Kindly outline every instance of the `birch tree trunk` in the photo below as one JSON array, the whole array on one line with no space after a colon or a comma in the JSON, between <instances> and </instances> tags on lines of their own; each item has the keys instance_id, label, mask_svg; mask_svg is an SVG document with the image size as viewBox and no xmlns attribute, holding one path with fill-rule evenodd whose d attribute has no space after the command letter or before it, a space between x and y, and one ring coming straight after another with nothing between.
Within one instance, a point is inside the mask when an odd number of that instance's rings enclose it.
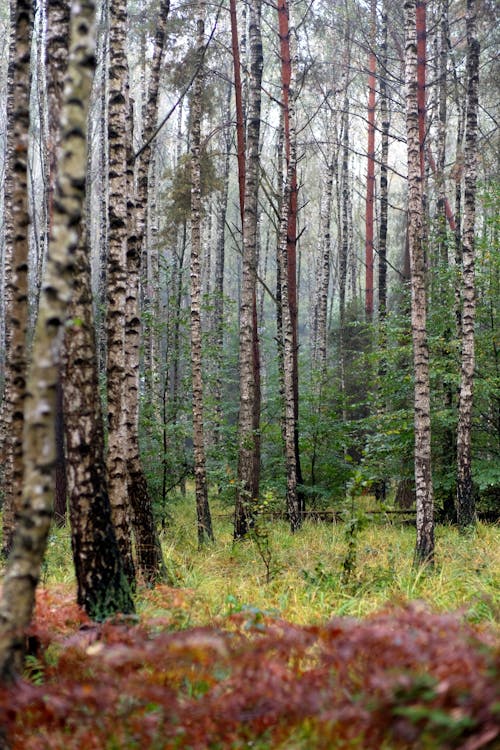
<instances>
[{"instance_id":1,"label":"birch tree trunk","mask_svg":"<svg viewBox=\"0 0 500 750\"><path fill-rule=\"evenodd\" d=\"M23 447L24 461L24 476L23 495L12 549L4 579L0 607L0 679L9 680L22 666L25 638L24 631L31 619L34 605L35 591L39 579L52 513L54 487L56 386L60 368L60 354L68 301L71 297L72 265L79 239L79 230L85 191L86 151L86 123L94 60L93 37L93 3L79 0L72 5L71 40L62 121L61 152L50 243L42 288L27 388Z\"/></svg>"},{"instance_id":2,"label":"birch tree trunk","mask_svg":"<svg viewBox=\"0 0 500 750\"><path fill-rule=\"evenodd\" d=\"M201 548L206 542L214 540L208 498L204 436L203 380L201 309L201 176L201 134L203 75L205 0L199 0L198 5L197 32L197 55L198 67L191 104L191 258L190 283L191 306L190 310L191 328L192 403L193 417L193 438L195 485L198 537L198 544Z\"/></svg>"},{"instance_id":3,"label":"birch tree trunk","mask_svg":"<svg viewBox=\"0 0 500 750\"><path fill-rule=\"evenodd\" d=\"M315 331L314 358L315 362L321 369L324 375L326 370L328 294L330 283L331 247L331 224L334 164L335 156L332 149L331 154L327 155L326 178L323 182L323 189L320 214L320 227L321 259L319 271L319 278L317 288L317 298L315 320Z\"/></svg>"},{"instance_id":4,"label":"birch tree trunk","mask_svg":"<svg viewBox=\"0 0 500 750\"><path fill-rule=\"evenodd\" d=\"M128 192L127 171L127 136L130 117L128 87L128 64L126 54L126 37L127 17L126 0L114 0L110 6L110 30L109 39L110 53L109 76L108 129L109 159L108 237L107 360L108 434L107 469L108 487L114 526L123 561L125 573L130 584L135 584L135 569L132 554L130 516L128 497L128 476L125 449L127 445L125 390L125 318L127 283L127 242L128 222L127 199Z\"/></svg>"},{"instance_id":5,"label":"birch tree trunk","mask_svg":"<svg viewBox=\"0 0 500 750\"><path fill-rule=\"evenodd\" d=\"M281 292L284 380L284 427L285 453L287 469L287 507L292 532L296 531L302 524L303 496L300 487L302 480L300 466L298 423L298 377L297 292L296 243L297 208L297 184L295 106L294 100L291 46L290 10L288 0L279 0L278 4L281 68L282 100L286 173L285 188L282 203L282 211L279 246L279 253Z\"/></svg>"},{"instance_id":6,"label":"birch tree trunk","mask_svg":"<svg viewBox=\"0 0 500 750\"><path fill-rule=\"evenodd\" d=\"M389 112L387 90L388 59L387 48L387 10L385 0L383 0L381 37L380 72L379 81L380 93L381 139L380 178L380 215L378 253L378 312L380 321L385 320L387 308L387 243L388 221L388 171L389 137L390 117Z\"/></svg>"},{"instance_id":7,"label":"birch tree trunk","mask_svg":"<svg viewBox=\"0 0 500 750\"><path fill-rule=\"evenodd\" d=\"M4 392L2 413L1 458L4 469L3 542L3 552L7 557L12 547L16 512L20 509L22 497L23 467L22 449L24 414L24 404L26 389L26 341L28 321L28 265L29 243L28 237L29 219L27 177L30 84L30 61L33 19L33 9L31 0L18 0L11 5L11 23L7 88L7 169L4 198L5 214L5 347L6 351Z\"/></svg>"},{"instance_id":8,"label":"birch tree trunk","mask_svg":"<svg viewBox=\"0 0 500 750\"><path fill-rule=\"evenodd\" d=\"M47 169L45 194L47 202L48 229L49 233L53 210L52 206L57 172L58 149L60 138L60 117L68 58L70 11L70 4L68 0L50 0L46 4L47 22L47 40L45 53L47 97L48 132L46 154ZM54 521L59 526L63 526L66 520L68 490L65 445L65 423L63 409L63 381L62 373L58 385L56 431L57 443L56 480L56 494L54 504ZM41 281L44 259L41 257L39 274Z\"/></svg>"},{"instance_id":9,"label":"birch tree trunk","mask_svg":"<svg viewBox=\"0 0 500 750\"><path fill-rule=\"evenodd\" d=\"M258 369L258 350L256 346L256 289L257 265L258 196L260 158L259 153L261 110L261 86L263 62L263 53L261 31L261 0L251 0L249 32L250 50L250 68L247 136L246 151L246 171L243 234L243 251L240 320L240 406L238 427L239 443L237 500L236 498L234 537L239 538L245 536L252 513L252 505L258 494L258 471L260 459L260 441L256 424L257 408L260 402L259 383L255 380Z\"/></svg>"},{"instance_id":10,"label":"birch tree trunk","mask_svg":"<svg viewBox=\"0 0 500 750\"><path fill-rule=\"evenodd\" d=\"M427 304L423 236L422 180L421 161L421 143L419 133L419 116L417 90L416 0L405 0L405 15L406 46L405 67L408 186L408 235L411 270L411 313L414 371L414 412L415 446L414 450L417 536L415 558L416 563L432 562L434 553L434 515L431 464L430 388L429 379L429 357L426 326Z\"/></svg>"},{"instance_id":11,"label":"birch tree trunk","mask_svg":"<svg viewBox=\"0 0 500 750\"><path fill-rule=\"evenodd\" d=\"M475 210L477 171L478 99L480 45L476 37L476 0L467 0L466 24L467 28L467 99L464 164L465 178L462 253L462 355L457 438L457 460L458 464L457 487L457 518L460 527L464 528L475 522L475 502L473 493L471 443L475 349L474 331L475 309Z\"/></svg>"},{"instance_id":12,"label":"birch tree trunk","mask_svg":"<svg viewBox=\"0 0 500 750\"><path fill-rule=\"evenodd\" d=\"M99 391L99 380L91 286L90 253L86 231L83 231L74 259L74 282L69 325L65 339L66 353L66 366L64 394L64 409L66 426L68 479L70 502L71 541L77 582L77 601L92 619L101 620L116 612L130 613L134 611L129 585L124 574L120 553L111 519L111 510L107 488L103 421Z\"/></svg>"},{"instance_id":13,"label":"birch tree trunk","mask_svg":"<svg viewBox=\"0 0 500 750\"><path fill-rule=\"evenodd\" d=\"M287 172L286 183L282 203L282 215L280 231L279 254L279 271L281 298L281 319L283 344L284 406L284 422L283 427L285 451L287 484L286 498L288 515L292 532L297 531L301 526L302 518L297 486L298 482L298 476L295 445L295 408L293 375L294 367L294 340L293 324L290 307L289 264L289 258L287 250L287 231L289 224L290 199L293 187L294 168L291 161L295 159L295 145L292 146Z\"/></svg>"},{"instance_id":14,"label":"birch tree trunk","mask_svg":"<svg viewBox=\"0 0 500 750\"><path fill-rule=\"evenodd\" d=\"M223 404L222 400L223 382L224 318L224 280L225 258L225 230L229 189L231 146L230 132L226 131L223 139L224 151L224 163L222 175L222 189L218 197L217 212L217 231L214 286L213 323L216 350L214 366L214 408L215 412L214 437L214 442L216 449L221 443L221 431L223 423ZM230 120L231 102L231 88L229 84L226 111L226 120Z\"/></svg>"},{"instance_id":15,"label":"birch tree trunk","mask_svg":"<svg viewBox=\"0 0 500 750\"><path fill-rule=\"evenodd\" d=\"M374 209L375 187L375 106L376 46L376 0L371 0L370 10L371 18L369 64L368 89L368 131L367 164L366 206L365 219L365 315L367 321L371 321L373 314L373 268L374 246Z\"/></svg>"},{"instance_id":16,"label":"birch tree trunk","mask_svg":"<svg viewBox=\"0 0 500 750\"><path fill-rule=\"evenodd\" d=\"M160 543L154 521L152 504L141 461L139 446L139 379L141 334L140 309L140 292L141 260L148 255L144 250L147 239L147 211L149 180L149 168L152 150L151 139L157 119L160 74L164 51L167 19L170 5L169 0L162 0L157 19L153 57L144 118L143 137L144 143L136 160L137 181L133 180L133 166L130 152L128 167L130 183L129 195L133 196L133 206L129 212L129 232L127 240L126 314L124 347L125 351L125 397L124 402L126 439L122 449L127 451L127 482L128 498L134 531L137 565L145 581L151 583L163 576L165 572ZM138 185L134 192L134 181ZM131 150L131 136L128 144Z\"/></svg>"}]
</instances>

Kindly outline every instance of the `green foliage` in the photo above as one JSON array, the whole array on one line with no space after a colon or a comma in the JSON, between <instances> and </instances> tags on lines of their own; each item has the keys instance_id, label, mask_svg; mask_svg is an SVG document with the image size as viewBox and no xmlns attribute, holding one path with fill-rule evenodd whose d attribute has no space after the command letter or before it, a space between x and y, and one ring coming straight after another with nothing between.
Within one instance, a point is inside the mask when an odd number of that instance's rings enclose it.
<instances>
[{"instance_id":1,"label":"green foliage","mask_svg":"<svg viewBox=\"0 0 500 750\"><path fill-rule=\"evenodd\" d=\"M171 225L177 226L190 219L191 209L191 168L192 158L190 154L185 154L180 158L175 170L167 172L164 176L168 184L166 195L167 209L167 220L170 231ZM214 154L203 149L200 156L201 168L201 191L202 199L221 188L221 184L216 172Z\"/></svg>"}]
</instances>

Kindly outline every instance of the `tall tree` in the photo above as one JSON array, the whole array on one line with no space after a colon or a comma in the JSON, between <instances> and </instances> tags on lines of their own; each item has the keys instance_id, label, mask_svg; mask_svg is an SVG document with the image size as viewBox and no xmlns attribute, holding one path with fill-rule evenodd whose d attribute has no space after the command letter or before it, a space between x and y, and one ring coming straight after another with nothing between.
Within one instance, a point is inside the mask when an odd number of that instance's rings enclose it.
<instances>
[{"instance_id":1,"label":"tall tree","mask_svg":"<svg viewBox=\"0 0 500 750\"><path fill-rule=\"evenodd\" d=\"M249 36L250 52L248 96L248 116L246 148L245 188L243 234L243 253L240 316L240 405L238 427L239 442L238 477L234 535L236 539L245 536L251 516L252 505L258 493L260 456L260 437L256 422L260 405L260 384L256 375L259 371L257 339L256 300L257 262L258 199L260 160L261 88L263 61L263 51L261 29L261 0L250 0Z\"/></svg>"},{"instance_id":2,"label":"tall tree","mask_svg":"<svg viewBox=\"0 0 500 750\"><path fill-rule=\"evenodd\" d=\"M457 515L459 526L465 527L475 522L475 504L473 491L471 443L475 350L474 327L476 301L475 288L475 214L477 171L478 103L479 69L479 58L480 46L476 34L476 19L477 9L476 0L467 0L466 24L467 28L467 98L464 167L465 176L463 229L462 240L462 295L463 301L462 324L462 352L457 441L457 459L458 465L457 488Z\"/></svg>"},{"instance_id":3,"label":"tall tree","mask_svg":"<svg viewBox=\"0 0 500 750\"><path fill-rule=\"evenodd\" d=\"M216 448L221 443L221 429L223 425L223 364L224 342L224 314L225 306L224 301L225 241L226 219L228 203L232 140L230 130L226 129L222 136L224 152L224 159L222 177L222 188L218 196L217 217L217 231L215 265L213 316L213 328L215 336L214 379L214 406L215 410L214 423L214 444ZM229 82L227 92L227 100L225 112L225 120L230 121L232 88Z\"/></svg>"},{"instance_id":4,"label":"tall tree","mask_svg":"<svg viewBox=\"0 0 500 750\"><path fill-rule=\"evenodd\" d=\"M365 298L365 313L367 321L371 320L373 313L373 295L374 221L375 179L375 94L376 72L376 31L377 27L376 14L376 0L371 0L370 9L370 38L368 88L368 132L367 165L366 205L365 226L365 277L366 281Z\"/></svg>"},{"instance_id":5,"label":"tall tree","mask_svg":"<svg viewBox=\"0 0 500 750\"><path fill-rule=\"evenodd\" d=\"M290 9L288 0L278 0L278 21L280 45L282 101L285 161L286 167L286 176L282 201L282 213L279 244L279 257L281 290L284 384L284 427L285 453L287 469L287 506L292 532L301 527L304 497L300 487L302 480L300 463L298 417L299 413L298 343L297 324L298 313L297 304L297 276L296 245L298 198L295 113L295 93L292 88L292 71Z\"/></svg>"},{"instance_id":6,"label":"tall tree","mask_svg":"<svg viewBox=\"0 0 500 750\"><path fill-rule=\"evenodd\" d=\"M326 156L326 171L322 189L320 212L320 228L319 239L321 254L315 311L314 330L314 359L325 375L326 370L327 342L328 294L330 284L331 250L331 227L333 186L335 163L337 156L331 146Z\"/></svg>"},{"instance_id":7,"label":"tall tree","mask_svg":"<svg viewBox=\"0 0 500 750\"><path fill-rule=\"evenodd\" d=\"M107 488L103 422L99 388L99 379L91 285L90 254L87 233L84 229L79 244L75 252L73 296L65 341L65 365L64 408L67 443L67 461L72 550L77 582L77 601L93 619L100 620L116 612L132 613L134 607L128 582L124 574L120 553L111 519L111 510Z\"/></svg>"},{"instance_id":8,"label":"tall tree","mask_svg":"<svg viewBox=\"0 0 500 750\"><path fill-rule=\"evenodd\" d=\"M44 198L47 204L48 227L43 228L50 231L50 225L57 170L58 147L60 136L60 117L67 64L69 39L70 5L68 0L52 0L46 3L46 16L47 38L45 54L46 72L48 131L46 141L46 184ZM54 505L54 522L61 527L65 522L68 490L67 483L67 470L65 458L65 432L63 402L63 381L61 377L58 384L56 432L57 441L56 482L56 493ZM39 277L41 281L44 258L39 261ZM39 115L43 122L43 114Z\"/></svg>"},{"instance_id":9,"label":"tall tree","mask_svg":"<svg viewBox=\"0 0 500 750\"><path fill-rule=\"evenodd\" d=\"M404 5L405 11L405 71L408 183L408 237L411 271L411 314L414 373L414 422L415 438L414 459L417 520L417 537L415 555L416 562L432 562L434 553L434 510L431 465L430 385L429 378L429 354L427 336L427 303L423 235L422 154L422 145L419 132L419 120L417 67L416 0L406 0Z\"/></svg>"},{"instance_id":10,"label":"tall tree","mask_svg":"<svg viewBox=\"0 0 500 750\"><path fill-rule=\"evenodd\" d=\"M383 0L381 23L381 42L379 86L380 90L381 142L380 173L380 216L378 246L378 306L379 320L384 320L387 309L387 244L388 222L388 166L390 117L387 87L388 69L388 18L386 0Z\"/></svg>"},{"instance_id":11,"label":"tall tree","mask_svg":"<svg viewBox=\"0 0 500 750\"><path fill-rule=\"evenodd\" d=\"M30 58L33 21L33 8L31 0L20 0L12 3L7 90L7 170L4 201L5 211L5 337L6 354L4 392L2 414L1 456L4 469L3 552L7 556L12 546L15 516L21 505L23 472L22 449L26 379L26 341L28 321L28 232L29 224L27 170L28 151Z\"/></svg>"},{"instance_id":12,"label":"tall tree","mask_svg":"<svg viewBox=\"0 0 500 750\"><path fill-rule=\"evenodd\" d=\"M109 76L108 129L109 159L108 242L107 358L108 447L107 456L108 488L114 525L127 579L132 584L135 580L135 568L132 553L130 515L128 499L128 476L125 449L127 443L125 389L125 315L127 291L127 271L128 195L127 168L130 119L128 83L128 65L126 52L127 11L126 0L116 0L110 4L110 28L109 41L110 53Z\"/></svg>"},{"instance_id":13,"label":"tall tree","mask_svg":"<svg viewBox=\"0 0 500 750\"><path fill-rule=\"evenodd\" d=\"M191 266L190 273L191 283L190 287L191 301L190 311L191 321L191 348L193 432L195 488L197 515L198 543L200 547L209 540L214 540L208 498L204 433L203 380L201 310L201 132L203 83L204 79L203 62L205 50L204 38L205 32L205 0L199 0L198 5L197 30L197 71L191 103Z\"/></svg>"},{"instance_id":14,"label":"tall tree","mask_svg":"<svg viewBox=\"0 0 500 750\"><path fill-rule=\"evenodd\" d=\"M127 490L134 532L137 566L144 579L150 583L163 576L165 572L160 543L156 530L151 499L141 461L139 446L139 379L141 332L140 299L140 281L143 259L147 259L147 213L150 163L152 154L151 140L157 120L160 76L164 52L167 20L170 4L169 0L162 0L157 18L155 39L142 133L144 143L135 161L136 180L132 177L133 167L131 161L131 138L129 145L129 171L131 182L130 192L133 196L133 206L129 206L127 249L126 317L125 324L125 397L124 401L127 456Z\"/></svg>"},{"instance_id":15,"label":"tall tree","mask_svg":"<svg viewBox=\"0 0 500 750\"><path fill-rule=\"evenodd\" d=\"M39 578L51 519L54 491L56 385L61 364L60 354L68 301L71 297L71 280L73 268L73 257L79 242L79 228L85 192L86 150L86 125L94 58L93 33L93 4L84 0L72 3L70 52L62 120L61 152L51 235L41 294L27 387L23 449L24 473L23 495L12 550L4 577L0 608L0 679L8 680L21 668L25 641L24 630L29 623L33 612L35 591Z\"/></svg>"}]
</instances>

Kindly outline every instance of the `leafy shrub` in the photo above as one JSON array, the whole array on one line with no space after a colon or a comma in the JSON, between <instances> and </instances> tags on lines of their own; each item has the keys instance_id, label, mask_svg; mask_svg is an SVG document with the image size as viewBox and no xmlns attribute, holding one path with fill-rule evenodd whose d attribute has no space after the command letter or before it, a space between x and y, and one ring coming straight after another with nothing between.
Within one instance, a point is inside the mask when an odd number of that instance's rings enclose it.
<instances>
[{"instance_id":1,"label":"leafy shrub","mask_svg":"<svg viewBox=\"0 0 500 750\"><path fill-rule=\"evenodd\" d=\"M491 747L499 734L498 699L495 689L495 639L492 632L475 630L455 615L435 615L418 606L382 612L363 621L338 617L325 625L302 627L260 613L253 624L243 609L227 619L225 629L203 627L177 632L169 631L168 617L139 624L119 620L98 625L88 622L75 605L41 596L30 642L37 644L26 679L0 691L0 724L7 734L12 750L77 750L124 748L212 750L219 748L360 748L430 748L470 750ZM178 608L175 591L163 586L163 610L167 612L169 601Z\"/></svg>"}]
</instances>

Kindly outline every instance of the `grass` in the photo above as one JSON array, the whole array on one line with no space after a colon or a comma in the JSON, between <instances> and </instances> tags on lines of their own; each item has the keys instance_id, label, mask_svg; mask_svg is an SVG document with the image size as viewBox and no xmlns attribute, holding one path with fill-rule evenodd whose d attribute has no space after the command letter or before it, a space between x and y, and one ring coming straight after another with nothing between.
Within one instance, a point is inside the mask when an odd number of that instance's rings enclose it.
<instances>
[{"instance_id":1,"label":"grass","mask_svg":"<svg viewBox=\"0 0 500 750\"><path fill-rule=\"evenodd\" d=\"M303 624L325 621L335 615L364 616L381 609L388 603L403 604L410 600L422 600L435 611L461 610L471 622L497 622L500 611L499 591L500 551L498 527L479 523L474 532L463 536L452 526L437 526L436 531L436 560L433 568L426 566L416 569L412 566L415 537L414 528L396 523L371 521L357 532L354 543L355 555L349 575L343 574L348 548L344 524L307 521L299 532L292 536L285 521L260 522L264 535L260 544L250 540L234 544L232 538L232 519L227 509L214 502L212 508L216 542L199 551L197 545L194 500L189 496L172 507L172 522L163 535L162 544L172 586L179 589L178 605L172 610L171 593L163 603L160 588L155 595L140 586L137 603L138 612L147 616L172 616L176 627L211 624L238 610L273 612L292 622ZM71 584L74 578L68 529L55 529L51 531L41 585ZM264 544L271 580L267 583L267 569L262 552Z\"/></svg>"},{"instance_id":2,"label":"grass","mask_svg":"<svg viewBox=\"0 0 500 750\"><path fill-rule=\"evenodd\" d=\"M361 510L366 498L359 499L345 523L308 522L293 536L286 522L259 520L257 535L234 545L231 513L216 500L212 505L216 542L198 551L193 494L172 504L170 525L163 533L162 544L170 580L152 589L138 585L136 603L140 621L117 619L94 629L75 605L69 528L51 529L31 639L38 649L26 657L25 680L0 697L0 717L9 722L13 750L45 746L55 748L193 748L275 750L334 750L466 747L492 746L496 737L493 659L498 629L500 552L498 527L481 524L466 536L451 526L436 527L436 565L413 568L414 528L387 520L369 521ZM457 611L474 625L466 628L461 619L428 612ZM361 619L336 622L332 629L327 621L337 614ZM362 619L390 605L390 611ZM320 627L300 629L288 623ZM197 630L198 624L216 627ZM411 601L423 604L404 608Z\"/></svg>"}]
</instances>

